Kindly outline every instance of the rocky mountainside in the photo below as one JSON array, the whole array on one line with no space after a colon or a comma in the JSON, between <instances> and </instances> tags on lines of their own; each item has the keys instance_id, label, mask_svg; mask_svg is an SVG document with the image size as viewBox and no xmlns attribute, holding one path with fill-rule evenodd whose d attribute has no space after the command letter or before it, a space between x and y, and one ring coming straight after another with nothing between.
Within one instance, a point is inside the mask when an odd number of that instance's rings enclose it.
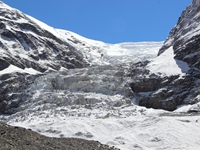
<instances>
[{"instance_id":1,"label":"rocky mountainside","mask_svg":"<svg viewBox=\"0 0 200 150\"><path fill-rule=\"evenodd\" d=\"M0 32L1 36L0 43L0 54L1 52L0 60L1 64L0 69L2 70L6 68L10 65L16 66L22 69L28 68L32 68L37 71L44 72L50 69L58 70L62 67L67 68L80 68L85 67L89 64L83 59L83 55L74 47L64 40L60 38L54 34L55 30L53 28L42 26L35 20L33 18L26 15L15 9L11 8L4 3L0 2L0 28L1 26Z\"/></svg>"},{"instance_id":2,"label":"rocky mountainside","mask_svg":"<svg viewBox=\"0 0 200 150\"><path fill-rule=\"evenodd\" d=\"M200 74L200 41L199 37L200 33L200 0L193 0L192 4L187 7L182 13L179 19L177 24L170 32L168 37L161 48L158 53L158 57L153 61L147 65L151 73L156 73L157 77L155 75L149 79L144 76L143 79L138 79L138 82L134 81L132 85L133 90L140 87L140 92L137 93L138 89L135 90L138 95L139 93L139 103L144 106L148 107L157 108L162 108L168 110L175 110L179 105L186 104L191 104L198 103L200 100L199 84ZM170 58L165 56L171 54ZM150 93L144 95L145 91ZM146 87L142 90L141 87ZM174 65L170 65L174 62ZM176 66L176 69L172 66ZM147 87L151 87L148 90ZM162 77L164 74L164 78Z\"/></svg>"},{"instance_id":3,"label":"rocky mountainside","mask_svg":"<svg viewBox=\"0 0 200 150\"><path fill-rule=\"evenodd\" d=\"M200 13L200 1L198 0L193 0L192 4L187 7L182 13L178 20L178 22L176 26L171 30L169 35L167 39L164 43L158 54L159 55L172 46L174 51L175 57L176 59L181 60L182 60L188 63L190 67L195 68L193 67L200 69L200 42L200 35L200 17L199 19Z\"/></svg>"}]
</instances>

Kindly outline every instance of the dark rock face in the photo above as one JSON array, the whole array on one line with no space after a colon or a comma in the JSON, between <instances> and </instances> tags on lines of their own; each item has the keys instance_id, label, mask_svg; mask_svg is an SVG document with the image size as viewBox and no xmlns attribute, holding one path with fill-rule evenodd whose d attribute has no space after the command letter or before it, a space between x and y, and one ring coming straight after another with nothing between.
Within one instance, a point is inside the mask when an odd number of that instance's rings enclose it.
<instances>
[{"instance_id":1,"label":"dark rock face","mask_svg":"<svg viewBox=\"0 0 200 150\"><path fill-rule=\"evenodd\" d=\"M26 149L27 150L34 150L38 149L45 150L78 150L76 149L83 150L94 150L92 149L101 150L117 150L116 148L112 148L106 145L101 144L97 141L89 141L81 139L73 138L52 138L41 135L30 130L18 127L14 127L7 125L3 123L0 123L0 149L5 150L9 149L16 150Z\"/></svg>"},{"instance_id":2,"label":"dark rock face","mask_svg":"<svg viewBox=\"0 0 200 150\"><path fill-rule=\"evenodd\" d=\"M131 87L134 94L136 100L140 106L144 106L148 108L161 109L172 111L176 109L178 105L187 104L194 104L200 101L198 95L200 94L199 85L200 78L199 77L200 73L199 70L195 69L190 69L187 74L183 77L179 78L181 77L179 75L162 77L154 74L152 74L147 70L145 69L146 63L146 62L140 63L142 62L135 64L133 64L131 68L128 72L127 76L131 77L132 80L129 83L130 87Z\"/></svg>"},{"instance_id":3,"label":"dark rock face","mask_svg":"<svg viewBox=\"0 0 200 150\"><path fill-rule=\"evenodd\" d=\"M195 67L199 69L200 69L200 27L199 29L200 23L200 1L198 0L193 0L192 4L189 6L184 10L179 18L177 25L172 29L167 39L164 43L158 54L159 55L170 47L173 46L174 51L176 60L177 59L182 60L188 63L190 67Z\"/></svg>"},{"instance_id":4,"label":"dark rock face","mask_svg":"<svg viewBox=\"0 0 200 150\"><path fill-rule=\"evenodd\" d=\"M10 64L4 60L0 59L0 71L3 70L9 66Z\"/></svg>"},{"instance_id":5,"label":"dark rock face","mask_svg":"<svg viewBox=\"0 0 200 150\"><path fill-rule=\"evenodd\" d=\"M86 67L88 64L83 58L82 54L74 47L68 43L55 35L48 30L44 27L40 26L36 22L19 11L11 8L7 6L1 2L0 5L0 51L3 53L0 57L1 64L0 69L1 70L8 67L8 63L23 69L26 68L32 68L40 72L43 72L50 68L58 70L62 67L70 69L75 68L79 68Z\"/></svg>"},{"instance_id":6,"label":"dark rock face","mask_svg":"<svg viewBox=\"0 0 200 150\"><path fill-rule=\"evenodd\" d=\"M145 69L148 63L147 61L134 64L125 73L123 68L121 72L119 67L110 67L114 69L97 67L91 68L84 72L78 71L80 75L76 76L78 80L69 80L71 82L81 83L80 85L82 92L88 92L89 91L98 92L99 89L105 93L113 92L114 94L119 93L122 95L135 98L139 105L144 106L148 108L163 109L171 111L175 110L180 104L192 104L200 102L200 92L199 88L200 82L200 37L200 29L198 28L200 20L200 0L194 0L192 4L183 12L176 26L173 28L163 46L160 50L158 54L159 55L170 47L173 47L176 59L182 60L188 63L191 68L184 77L180 77L179 75L163 77L155 74L151 74L149 70ZM86 67L89 65L82 54L77 48L77 44L82 44L78 39L63 40L55 30L51 27L52 33L47 26L40 26L37 21L25 15L17 10L11 8L0 2L0 50L1 54L0 59L0 71L12 65L22 69L31 68L43 73L39 75L32 75L24 73L0 74L0 113L11 114L16 112L21 104L27 102L27 99L31 98L31 94L33 94L29 86L35 81L38 76L48 76L48 69L58 70L62 67L69 69L80 68ZM100 81L92 83L99 88L93 88L87 86L93 78L94 71L97 74L103 73L109 77L101 78L104 86L99 85ZM61 90L63 86L69 87L68 80L56 80L55 83L52 76L52 87L56 92L56 89ZM114 81L115 85L110 87L106 82L108 79ZM84 97L80 96L80 100L77 100L77 105L80 103L86 103ZM124 103L132 103L125 100L125 102L120 102L113 105L117 107L120 106ZM122 83L122 79L130 79L126 84ZM49 98L44 93L39 99L44 98L42 99ZM85 72L87 75L82 77ZM98 71L92 70L94 69L98 69ZM82 83L82 79L86 82ZM74 43L74 45L68 43ZM114 73L112 75L108 73Z\"/></svg>"},{"instance_id":7,"label":"dark rock face","mask_svg":"<svg viewBox=\"0 0 200 150\"><path fill-rule=\"evenodd\" d=\"M0 75L0 113L12 114L12 113L16 112L16 110L22 101L23 102L31 93L27 91L26 92L27 87L36 79L38 75L32 75L20 73L14 73L10 74L6 74Z\"/></svg>"}]
</instances>

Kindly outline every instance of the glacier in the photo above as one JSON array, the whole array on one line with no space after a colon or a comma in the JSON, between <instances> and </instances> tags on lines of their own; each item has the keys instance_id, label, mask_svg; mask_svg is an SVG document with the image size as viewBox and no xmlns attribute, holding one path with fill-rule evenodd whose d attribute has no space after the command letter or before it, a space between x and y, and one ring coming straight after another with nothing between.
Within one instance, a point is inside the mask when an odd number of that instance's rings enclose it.
<instances>
[{"instance_id":1,"label":"glacier","mask_svg":"<svg viewBox=\"0 0 200 150\"><path fill-rule=\"evenodd\" d=\"M104 144L107 144L123 150L158 150L165 149L169 150L173 149L190 150L198 149L200 144L200 121L199 114L194 112L199 110L200 103L180 105L175 111L170 111L148 108L138 105L138 96L143 98L161 93L170 94L174 92L167 86L151 91L141 91L134 93L129 83L144 81L138 79L143 78L147 81L156 78L162 78L163 85L169 81L167 77L172 76L172 80L175 85L185 76L190 68L186 62L174 58L173 47L169 47L161 54L157 56L159 49L163 46L163 42L132 42L113 44L106 43L85 38L75 33L68 31L51 27L40 21L30 16L24 14L6 5L1 2L0 8L8 10L15 14L20 14L21 17L17 19L16 23L33 25L45 33L53 37L45 37L37 34L28 29L24 31L27 35L32 35L34 39L39 39L39 45L37 51L31 48L26 41L18 42L13 41L4 37L5 30L0 30L2 44L7 47L12 54L14 58L19 58L25 62L32 61L36 65L28 64L23 66L12 63L7 67L0 71L1 78L6 80L9 75L13 78L17 75L26 74L21 78L26 78L30 81L25 88L19 90L26 94L19 95L25 98L20 101L20 105L11 109L14 113L8 114L0 113L0 120L14 126L24 127L50 137L76 137L91 140L97 140ZM65 65L65 60L72 62L80 62L74 58L83 58L84 64L80 67ZM7 95L13 98L9 105L14 105L17 101L16 96L18 91L14 91L11 87ZM69 57L58 60L65 48L67 52L76 51ZM53 49L43 43L43 40L53 42L57 47ZM7 31L18 32L19 28L11 27L7 23L6 26ZM7 57L10 53L6 51L1 47L0 51L2 58ZM47 50L49 59L41 59L39 56L44 53L44 49ZM61 44L57 44L52 38L56 38ZM12 15L7 18L0 17L6 22ZM45 69L38 69L37 65ZM31 54L35 55L32 59ZM38 60L33 59L37 56ZM193 94L199 99L198 95ZM147 68L143 67L147 64ZM194 113L187 113L190 111ZM131 70L135 67L135 70Z\"/></svg>"}]
</instances>

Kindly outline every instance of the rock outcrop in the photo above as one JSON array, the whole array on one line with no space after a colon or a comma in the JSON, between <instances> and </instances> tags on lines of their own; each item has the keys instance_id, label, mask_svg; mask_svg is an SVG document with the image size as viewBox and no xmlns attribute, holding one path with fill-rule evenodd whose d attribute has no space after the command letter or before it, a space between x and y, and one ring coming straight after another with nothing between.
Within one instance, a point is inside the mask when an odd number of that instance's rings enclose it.
<instances>
[{"instance_id":1,"label":"rock outcrop","mask_svg":"<svg viewBox=\"0 0 200 150\"><path fill-rule=\"evenodd\" d=\"M26 91L27 87L32 83L33 83L36 78L41 75L32 75L25 73L19 73L15 72L17 73L12 73L4 74L0 75L0 113L12 114L12 113L16 112L16 111L19 106L21 102L25 101L27 97L30 93Z\"/></svg>"},{"instance_id":2,"label":"rock outcrop","mask_svg":"<svg viewBox=\"0 0 200 150\"><path fill-rule=\"evenodd\" d=\"M140 106L144 106L148 108L161 109L172 111L176 109L179 105L188 104L194 104L200 102L199 96L200 92L199 88L198 87L200 86L199 82L200 78L199 79L200 72L192 69L188 71L188 72L185 76L180 78L180 75L168 76L163 77L155 74L150 74L149 70L145 69L145 64L143 63L136 63L138 64L134 64L127 75L128 76L130 76L132 80L129 81L131 87L135 96L135 99Z\"/></svg>"},{"instance_id":3,"label":"rock outcrop","mask_svg":"<svg viewBox=\"0 0 200 150\"><path fill-rule=\"evenodd\" d=\"M144 106L148 108L161 109L163 109L171 111L176 109L177 105L178 105L182 102L178 102L176 98L175 98L176 93L178 95L178 91L177 90L175 95L175 86L173 86L173 83L177 80L179 76L162 77L159 76L155 74L151 74L149 70L145 69L146 66L148 62L142 62L144 63L139 62L141 63L133 64L131 68L128 72L127 76L131 77L131 79L129 82L129 84L135 96L134 98L137 103L141 106Z\"/></svg>"}]
</instances>

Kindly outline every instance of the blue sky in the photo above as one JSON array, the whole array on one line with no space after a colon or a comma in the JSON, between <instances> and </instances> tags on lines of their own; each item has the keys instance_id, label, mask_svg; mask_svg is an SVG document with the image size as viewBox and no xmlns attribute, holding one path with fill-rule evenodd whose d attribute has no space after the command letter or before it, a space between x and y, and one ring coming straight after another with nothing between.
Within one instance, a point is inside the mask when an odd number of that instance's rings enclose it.
<instances>
[{"instance_id":1,"label":"blue sky","mask_svg":"<svg viewBox=\"0 0 200 150\"><path fill-rule=\"evenodd\" d=\"M88 38L103 41L109 43L129 42L148 41L161 41L165 40L173 26L177 23L178 18L183 10L193 1L191 0L2 0L3 2L12 7L16 8L25 13L34 17L39 20L44 22L52 27L69 30Z\"/></svg>"}]
</instances>

